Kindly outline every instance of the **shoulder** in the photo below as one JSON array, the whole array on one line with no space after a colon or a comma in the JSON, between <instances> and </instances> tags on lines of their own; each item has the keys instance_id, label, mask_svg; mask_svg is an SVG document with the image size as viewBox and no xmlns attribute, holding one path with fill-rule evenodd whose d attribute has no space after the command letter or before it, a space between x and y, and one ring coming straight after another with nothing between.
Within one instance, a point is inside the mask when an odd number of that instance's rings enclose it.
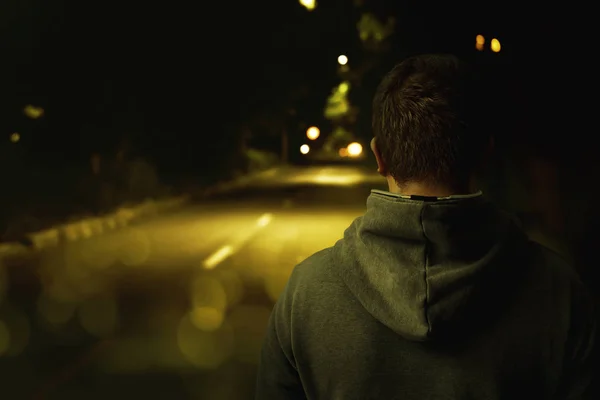
<instances>
[{"instance_id":1,"label":"shoulder","mask_svg":"<svg viewBox=\"0 0 600 400\"><path fill-rule=\"evenodd\" d=\"M306 309L310 309L314 304L324 297L320 294L324 291L329 291L326 287L328 283L334 281L331 278L332 248L327 248L312 255L297 265L292 271L285 287L279 296L274 309L274 316L278 324L284 324L287 332L290 328L289 325L294 316L304 315Z\"/></svg>"},{"instance_id":2,"label":"shoulder","mask_svg":"<svg viewBox=\"0 0 600 400\"><path fill-rule=\"evenodd\" d=\"M322 250L312 255L297 265L292 272L289 280L295 284L300 285L316 280L326 279L332 273L333 248L330 247Z\"/></svg>"},{"instance_id":3,"label":"shoulder","mask_svg":"<svg viewBox=\"0 0 600 400\"><path fill-rule=\"evenodd\" d=\"M309 307L319 301L325 298L338 297L343 295L345 286L343 282L339 277L340 271L345 266L339 265L339 261L335 255L335 246L322 250L312 255L297 265L292 272L282 295L288 306L296 309Z\"/></svg>"},{"instance_id":4,"label":"shoulder","mask_svg":"<svg viewBox=\"0 0 600 400\"><path fill-rule=\"evenodd\" d=\"M290 307L293 302L295 307L301 306L304 307L306 302L312 302L321 297L320 292L330 292L332 285L336 286L341 282L335 278L334 273L335 268L332 248L326 248L312 255L295 266L290 276L283 294L290 302Z\"/></svg>"}]
</instances>

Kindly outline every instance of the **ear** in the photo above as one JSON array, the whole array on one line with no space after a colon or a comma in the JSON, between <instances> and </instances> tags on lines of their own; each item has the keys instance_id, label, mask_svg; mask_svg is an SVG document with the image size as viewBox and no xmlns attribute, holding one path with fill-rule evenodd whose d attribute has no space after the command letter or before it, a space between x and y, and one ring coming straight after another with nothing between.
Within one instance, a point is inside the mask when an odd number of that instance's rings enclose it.
<instances>
[{"instance_id":1,"label":"ear","mask_svg":"<svg viewBox=\"0 0 600 400\"><path fill-rule=\"evenodd\" d=\"M389 176L388 175L388 172L379 150L376 143L376 139L375 137L370 141L370 146L372 151L375 156L377 164L377 172L381 175L385 177Z\"/></svg>"}]
</instances>

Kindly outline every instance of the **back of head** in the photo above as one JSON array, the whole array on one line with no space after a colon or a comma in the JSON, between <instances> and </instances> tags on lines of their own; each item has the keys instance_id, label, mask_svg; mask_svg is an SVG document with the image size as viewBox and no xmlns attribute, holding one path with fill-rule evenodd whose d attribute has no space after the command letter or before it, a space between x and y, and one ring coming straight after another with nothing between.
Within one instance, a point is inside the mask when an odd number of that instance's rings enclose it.
<instances>
[{"instance_id":1,"label":"back of head","mask_svg":"<svg viewBox=\"0 0 600 400\"><path fill-rule=\"evenodd\" d=\"M478 85L472 72L455 56L431 54L410 57L393 68L382 81L374 98L372 125L378 148L389 173L400 186L410 182L418 182L455 188L464 187L477 168L487 139L475 124L476 104L482 100L477 94Z\"/></svg>"}]
</instances>

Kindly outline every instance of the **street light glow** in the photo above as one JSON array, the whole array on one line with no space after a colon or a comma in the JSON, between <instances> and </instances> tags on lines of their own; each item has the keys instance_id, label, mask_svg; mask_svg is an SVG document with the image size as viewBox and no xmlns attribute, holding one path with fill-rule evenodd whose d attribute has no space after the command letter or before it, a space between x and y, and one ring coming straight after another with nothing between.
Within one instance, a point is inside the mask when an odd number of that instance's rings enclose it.
<instances>
[{"instance_id":1,"label":"street light glow","mask_svg":"<svg viewBox=\"0 0 600 400\"><path fill-rule=\"evenodd\" d=\"M16 143L20 141L20 134L16 132L10 135L10 140L12 143Z\"/></svg>"},{"instance_id":2,"label":"street light glow","mask_svg":"<svg viewBox=\"0 0 600 400\"><path fill-rule=\"evenodd\" d=\"M303 154L308 154L310 150L310 147L306 144L305 144L300 147L300 152Z\"/></svg>"},{"instance_id":3,"label":"street light glow","mask_svg":"<svg viewBox=\"0 0 600 400\"><path fill-rule=\"evenodd\" d=\"M362 153L363 149L361 144L356 142L352 142L354 143L349 144L347 148L347 152L349 156L354 157L358 156Z\"/></svg>"},{"instance_id":4,"label":"street light glow","mask_svg":"<svg viewBox=\"0 0 600 400\"><path fill-rule=\"evenodd\" d=\"M491 49L492 51L497 53L500 52L501 48L501 45L498 39L495 38L491 40Z\"/></svg>"},{"instance_id":5,"label":"street light glow","mask_svg":"<svg viewBox=\"0 0 600 400\"><path fill-rule=\"evenodd\" d=\"M43 116L45 110L41 107L37 107L30 104L23 109L24 114L28 117L32 119L37 119Z\"/></svg>"},{"instance_id":6,"label":"street light glow","mask_svg":"<svg viewBox=\"0 0 600 400\"><path fill-rule=\"evenodd\" d=\"M480 35L477 35L476 38L476 49L479 51L483 51L485 42L485 40L484 36Z\"/></svg>"},{"instance_id":7,"label":"street light glow","mask_svg":"<svg viewBox=\"0 0 600 400\"><path fill-rule=\"evenodd\" d=\"M320 135L320 131L318 127L313 126L309 128L308 127L306 134L308 139L311 140L316 140Z\"/></svg>"},{"instance_id":8,"label":"street light glow","mask_svg":"<svg viewBox=\"0 0 600 400\"><path fill-rule=\"evenodd\" d=\"M347 64L348 62L348 57L345 55L340 55L338 58L338 63L343 66Z\"/></svg>"},{"instance_id":9,"label":"street light glow","mask_svg":"<svg viewBox=\"0 0 600 400\"><path fill-rule=\"evenodd\" d=\"M350 86L349 82L342 82L338 87L340 93L342 94L346 94L349 90Z\"/></svg>"},{"instance_id":10,"label":"street light glow","mask_svg":"<svg viewBox=\"0 0 600 400\"><path fill-rule=\"evenodd\" d=\"M315 9L317 4L316 5L316 0L299 0L300 4L306 8L307 10L311 11Z\"/></svg>"}]
</instances>

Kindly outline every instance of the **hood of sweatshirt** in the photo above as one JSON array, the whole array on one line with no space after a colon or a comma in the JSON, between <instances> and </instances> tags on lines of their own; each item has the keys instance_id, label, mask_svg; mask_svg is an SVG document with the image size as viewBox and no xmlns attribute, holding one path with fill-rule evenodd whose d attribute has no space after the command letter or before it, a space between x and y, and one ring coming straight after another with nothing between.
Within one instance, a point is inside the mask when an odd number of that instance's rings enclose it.
<instances>
[{"instance_id":1,"label":"hood of sweatshirt","mask_svg":"<svg viewBox=\"0 0 600 400\"><path fill-rule=\"evenodd\" d=\"M490 289L502 285L504 290L510 292L508 285L518 280L514 274L516 260L528 239L511 217L495 207L482 196L481 192L471 195L442 198L426 198L396 195L388 192L373 190L367 201L367 212L361 217L357 218L345 232L344 237L333 248L334 261L343 265L342 279L351 292L371 315L388 327L409 340L423 341L465 329L467 324L476 323L481 310L493 310L493 305L503 300L497 298L499 291Z\"/></svg>"}]
</instances>

